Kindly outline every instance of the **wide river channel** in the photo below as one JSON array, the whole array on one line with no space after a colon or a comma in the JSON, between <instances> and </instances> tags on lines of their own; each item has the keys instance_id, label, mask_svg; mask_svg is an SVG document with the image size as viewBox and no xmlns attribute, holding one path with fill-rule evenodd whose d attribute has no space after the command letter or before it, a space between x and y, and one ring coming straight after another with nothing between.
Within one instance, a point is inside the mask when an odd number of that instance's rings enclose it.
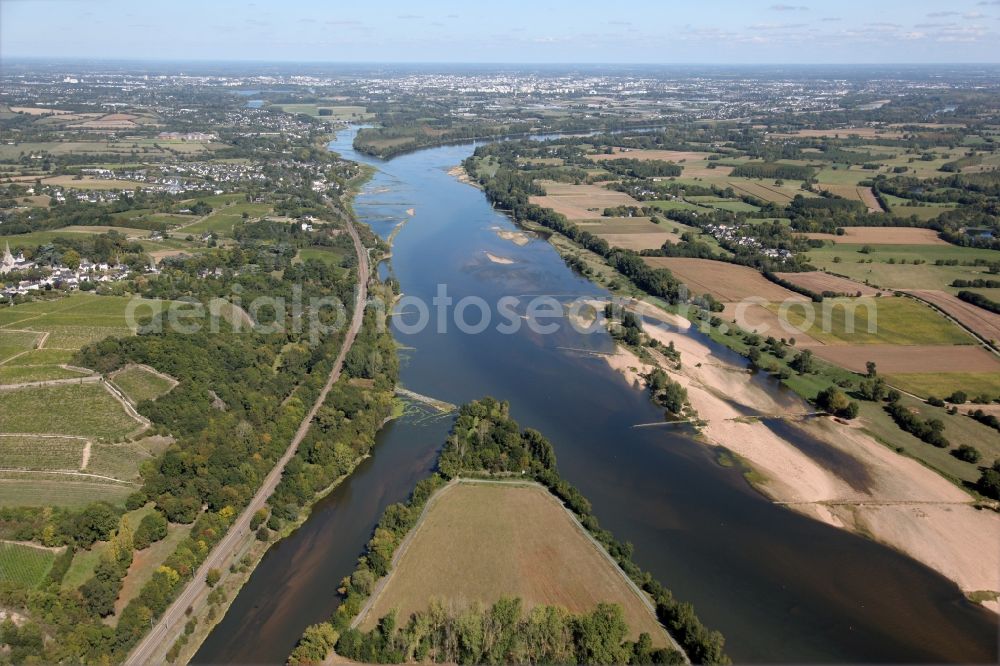
<instances>
[{"instance_id":1,"label":"wide river channel","mask_svg":"<svg viewBox=\"0 0 1000 666\"><path fill-rule=\"evenodd\" d=\"M662 412L596 355L578 350L611 351L615 345L606 333L580 334L564 323L557 334L542 335L524 326L515 335L497 332L500 318L494 304L494 322L483 333L463 333L449 317L440 328L433 307L430 326L417 333L393 332L401 347L401 383L413 391L458 404L487 395L510 401L512 416L523 425L537 428L553 442L562 474L589 498L602 525L635 547L634 559L683 600L692 602L704 623L725 633L728 653L738 662L997 662L997 617L967 601L954 584L928 568L884 546L815 521L773 504L750 487L737 469L719 465L712 450L676 427L633 428L637 424L662 420ZM504 296L552 295L560 300L608 294L568 268L552 246L540 238L521 246L498 237L498 230L515 231L512 221L492 208L481 192L446 173L474 150L471 144L432 148L381 162L355 152L351 145L356 130L343 131L329 147L348 159L370 164L379 170L354 204L359 218L384 238L401 222L407 222L395 237L390 266L382 265L380 275L394 274L405 294L430 302L442 284L454 300L477 295L492 305ZM305 627L328 618L337 606L339 581L351 572L385 505L405 499L417 480L429 473L452 420L415 409L382 429L372 455L344 483L316 505L305 525L272 547L194 658L194 663L283 663ZM801 439L801 450L827 464L837 464L815 451L816 443ZM478 309L470 308L465 320L478 322Z\"/></svg>"}]
</instances>

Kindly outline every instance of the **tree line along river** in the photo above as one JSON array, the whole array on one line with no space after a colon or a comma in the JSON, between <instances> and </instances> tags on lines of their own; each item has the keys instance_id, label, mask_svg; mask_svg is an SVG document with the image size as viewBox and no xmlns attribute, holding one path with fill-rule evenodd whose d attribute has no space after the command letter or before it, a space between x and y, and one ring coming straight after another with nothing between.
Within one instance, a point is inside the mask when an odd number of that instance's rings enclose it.
<instances>
[{"instance_id":1,"label":"tree line along river","mask_svg":"<svg viewBox=\"0 0 1000 666\"><path fill-rule=\"evenodd\" d=\"M493 326L472 335L451 324L441 333L435 324L417 332L393 331L401 347L401 383L410 389L457 405L487 395L511 402L511 417L546 434L555 447L562 475L587 495L602 526L635 546L634 560L685 601L692 602L704 623L726 635L728 652L736 662L996 662L997 617L966 600L956 585L923 565L882 545L818 522L771 503L748 485L737 469L719 466L711 449L676 427L636 428L632 425L661 420L662 415L643 392L634 390L598 356L573 350L613 351L614 343L606 333L584 335L564 325L557 334L541 335L524 326L515 334L502 334ZM194 658L195 663L283 663L307 625L329 618L338 604L337 586L352 570L386 504L404 500L416 482L430 472L451 421L416 409L382 428L372 456L328 496L317 503L305 524L289 537L273 545ZM329 147L346 157L380 169L355 202L358 218L384 238L404 219L407 225L395 236L391 264L379 270L396 276L404 293L430 302L443 283L454 300L473 295L495 304L502 296L603 297L607 292L571 271L548 243L538 238L522 246L500 238L496 230L515 230L510 220L492 209L482 193L446 173L472 152L472 144L427 149L382 162L357 153L350 147L356 130L343 131ZM803 439L800 447L808 456L816 444ZM795 428L786 428L781 435L795 438Z\"/></svg>"}]
</instances>

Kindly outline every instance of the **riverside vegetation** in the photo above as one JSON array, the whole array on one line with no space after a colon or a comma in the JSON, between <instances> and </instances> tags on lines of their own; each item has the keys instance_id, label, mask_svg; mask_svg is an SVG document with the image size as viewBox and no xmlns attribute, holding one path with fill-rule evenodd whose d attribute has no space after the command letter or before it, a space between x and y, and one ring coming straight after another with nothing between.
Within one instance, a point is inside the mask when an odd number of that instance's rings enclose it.
<instances>
[{"instance_id":1,"label":"riverside vegetation","mask_svg":"<svg viewBox=\"0 0 1000 666\"><path fill-rule=\"evenodd\" d=\"M550 607L537 607L525 616L518 599L503 599L489 608L473 608L456 615L437 603L409 618L383 617L374 630L364 633L350 626L380 578L388 574L396 548L416 523L431 496L450 480L459 477L519 477L538 481L574 513L587 531L602 545L624 571L655 603L657 616L694 663L728 663L721 634L703 627L690 604L677 600L670 591L631 561L631 546L620 543L597 523L587 499L559 475L552 446L537 430L522 430L509 416L507 404L488 397L462 407L438 460L437 472L417 484L408 502L388 506L353 574L343 580L343 601L330 621L309 627L289 658L290 663L316 663L326 658L332 648L343 658L372 663L420 661L471 663L531 663L555 661L581 663L673 663L683 657L670 649L652 650L648 635L634 643L623 641L626 631L619 607L602 605L590 613L575 615Z\"/></svg>"}]
</instances>

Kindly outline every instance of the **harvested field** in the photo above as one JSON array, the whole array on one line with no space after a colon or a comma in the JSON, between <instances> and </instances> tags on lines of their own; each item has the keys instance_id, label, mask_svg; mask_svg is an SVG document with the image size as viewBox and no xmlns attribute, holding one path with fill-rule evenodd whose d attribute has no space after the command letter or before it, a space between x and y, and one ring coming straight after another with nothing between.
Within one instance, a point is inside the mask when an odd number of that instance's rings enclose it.
<instances>
[{"instance_id":1,"label":"harvested field","mask_svg":"<svg viewBox=\"0 0 1000 666\"><path fill-rule=\"evenodd\" d=\"M869 212L884 212L884 210L876 198L871 188L867 187L848 185L842 185L819 183L817 188L848 200L859 201L865 205Z\"/></svg>"},{"instance_id":2,"label":"harvested field","mask_svg":"<svg viewBox=\"0 0 1000 666\"><path fill-rule=\"evenodd\" d=\"M951 294L936 290L906 290L907 293L936 307L984 339L992 341L1000 341L1000 316L966 302Z\"/></svg>"},{"instance_id":3,"label":"harvested field","mask_svg":"<svg viewBox=\"0 0 1000 666\"><path fill-rule=\"evenodd\" d=\"M548 181L540 181L548 195L530 197L530 202L565 215L570 220L593 219L600 216L606 207L631 206L641 207L641 203L624 193L610 190L594 185L578 185Z\"/></svg>"},{"instance_id":4,"label":"harvested field","mask_svg":"<svg viewBox=\"0 0 1000 666\"><path fill-rule=\"evenodd\" d=\"M803 234L808 238L831 241L835 243L859 244L920 245L949 245L946 241L939 238L937 232L931 229L904 227L844 227L844 235L839 235L820 233L811 233Z\"/></svg>"},{"instance_id":5,"label":"harvested field","mask_svg":"<svg viewBox=\"0 0 1000 666\"><path fill-rule=\"evenodd\" d=\"M610 245L626 249L638 250L660 248L665 242L677 242L680 236L671 232L674 226L670 223L659 225L644 217L635 218L604 218L580 223L579 226L607 241Z\"/></svg>"},{"instance_id":6,"label":"harvested field","mask_svg":"<svg viewBox=\"0 0 1000 666\"><path fill-rule=\"evenodd\" d=\"M626 249L638 251L645 249L654 249L662 247L666 242L676 242L679 238L668 232L656 232L658 233L606 234L598 234L599 237L607 241L611 246Z\"/></svg>"},{"instance_id":7,"label":"harvested field","mask_svg":"<svg viewBox=\"0 0 1000 666\"><path fill-rule=\"evenodd\" d=\"M395 608L402 624L414 611L426 609L434 596L455 603L493 603L502 596L521 597L527 610L541 604L558 605L577 613L592 610L600 601L621 604L634 641L642 631L650 634L656 646L667 646L667 636L653 614L632 588L623 573L589 537L552 495L538 485L460 483L439 491L396 564L386 584L360 625L363 630L371 629L379 618Z\"/></svg>"},{"instance_id":8,"label":"harvested field","mask_svg":"<svg viewBox=\"0 0 1000 666\"><path fill-rule=\"evenodd\" d=\"M713 178L726 177L730 176L734 168L731 166L722 166L714 161L700 160L698 161L689 161L682 164L683 169L682 174L684 178L704 178L708 179ZM708 167L712 164L712 168Z\"/></svg>"},{"instance_id":9,"label":"harvested field","mask_svg":"<svg viewBox=\"0 0 1000 666\"><path fill-rule=\"evenodd\" d=\"M768 301L782 301L786 300L807 301L805 297L769 281L760 272L748 267L707 259L676 257L645 257L644 261L651 267L668 269L686 284L692 294L701 294L708 293L722 302L735 302L754 297Z\"/></svg>"},{"instance_id":10,"label":"harvested field","mask_svg":"<svg viewBox=\"0 0 1000 666\"><path fill-rule=\"evenodd\" d=\"M613 148L614 154L598 154L586 155L590 160L601 161L618 159L657 160L672 162L680 162L686 160L705 160L711 153L704 152L644 149Z\"/></svg>"},{"instance_id":11,"label":"harvested field","mask_svg":"<svg viewBox=\"0 0 1000 666\"><path fill-rule=\"evenodd\" d=\"M760 304L754 303L727 303L720 316L727 322L735 322L742 329L780 338L794 338L798 347L823 344L822 343L779 317L777 313Z\"/></svg>"},{"instance_id":12,"label":"harvested field","mask_svg":"<svg viewBox=\"0 0 1000 666\"><path fill-rule=\"evenodd\" d=\"M875 361L879 374L894 375L909 373L956 373L983 372L1000 373L1000 360L982 347L969 345L957 346L925 345L824 345L811 348L816 356L855 372L866 372L866 361ZM1000 382L1000 374L995 375Z\"/></svg>"},{"instance_id":13,"label":"harvested field","mask_svg":"<svg viewBox=\"0 0 1000 666\"><path fill-rule=\"evenodd\" d=\"M831 292L836 294L851 295L873 296L881 292L877 289L852 280L820 271L812 271L808 272L784 273L775 273L778 277L799 286L817 293Z\"/></svg>"}]
</instances>

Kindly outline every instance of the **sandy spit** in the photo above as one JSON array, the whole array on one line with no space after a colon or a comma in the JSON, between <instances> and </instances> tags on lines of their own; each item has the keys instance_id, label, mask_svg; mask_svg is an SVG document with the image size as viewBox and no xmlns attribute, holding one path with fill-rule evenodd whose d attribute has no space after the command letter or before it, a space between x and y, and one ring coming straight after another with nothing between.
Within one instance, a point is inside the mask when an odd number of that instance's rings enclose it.
<instances>
[{"instance_id":1,"label":"sandy spit","mask_svg":"<svg viewBox=\"0 0 1000 666\"><path fill-rule=\"evenodd\" d=\"M504 265L508 265L516 263L515 260L509 258L496 255L488 251L484 251L485 254L490 261L494 263Z\"/></svg>"}]
</instances>

